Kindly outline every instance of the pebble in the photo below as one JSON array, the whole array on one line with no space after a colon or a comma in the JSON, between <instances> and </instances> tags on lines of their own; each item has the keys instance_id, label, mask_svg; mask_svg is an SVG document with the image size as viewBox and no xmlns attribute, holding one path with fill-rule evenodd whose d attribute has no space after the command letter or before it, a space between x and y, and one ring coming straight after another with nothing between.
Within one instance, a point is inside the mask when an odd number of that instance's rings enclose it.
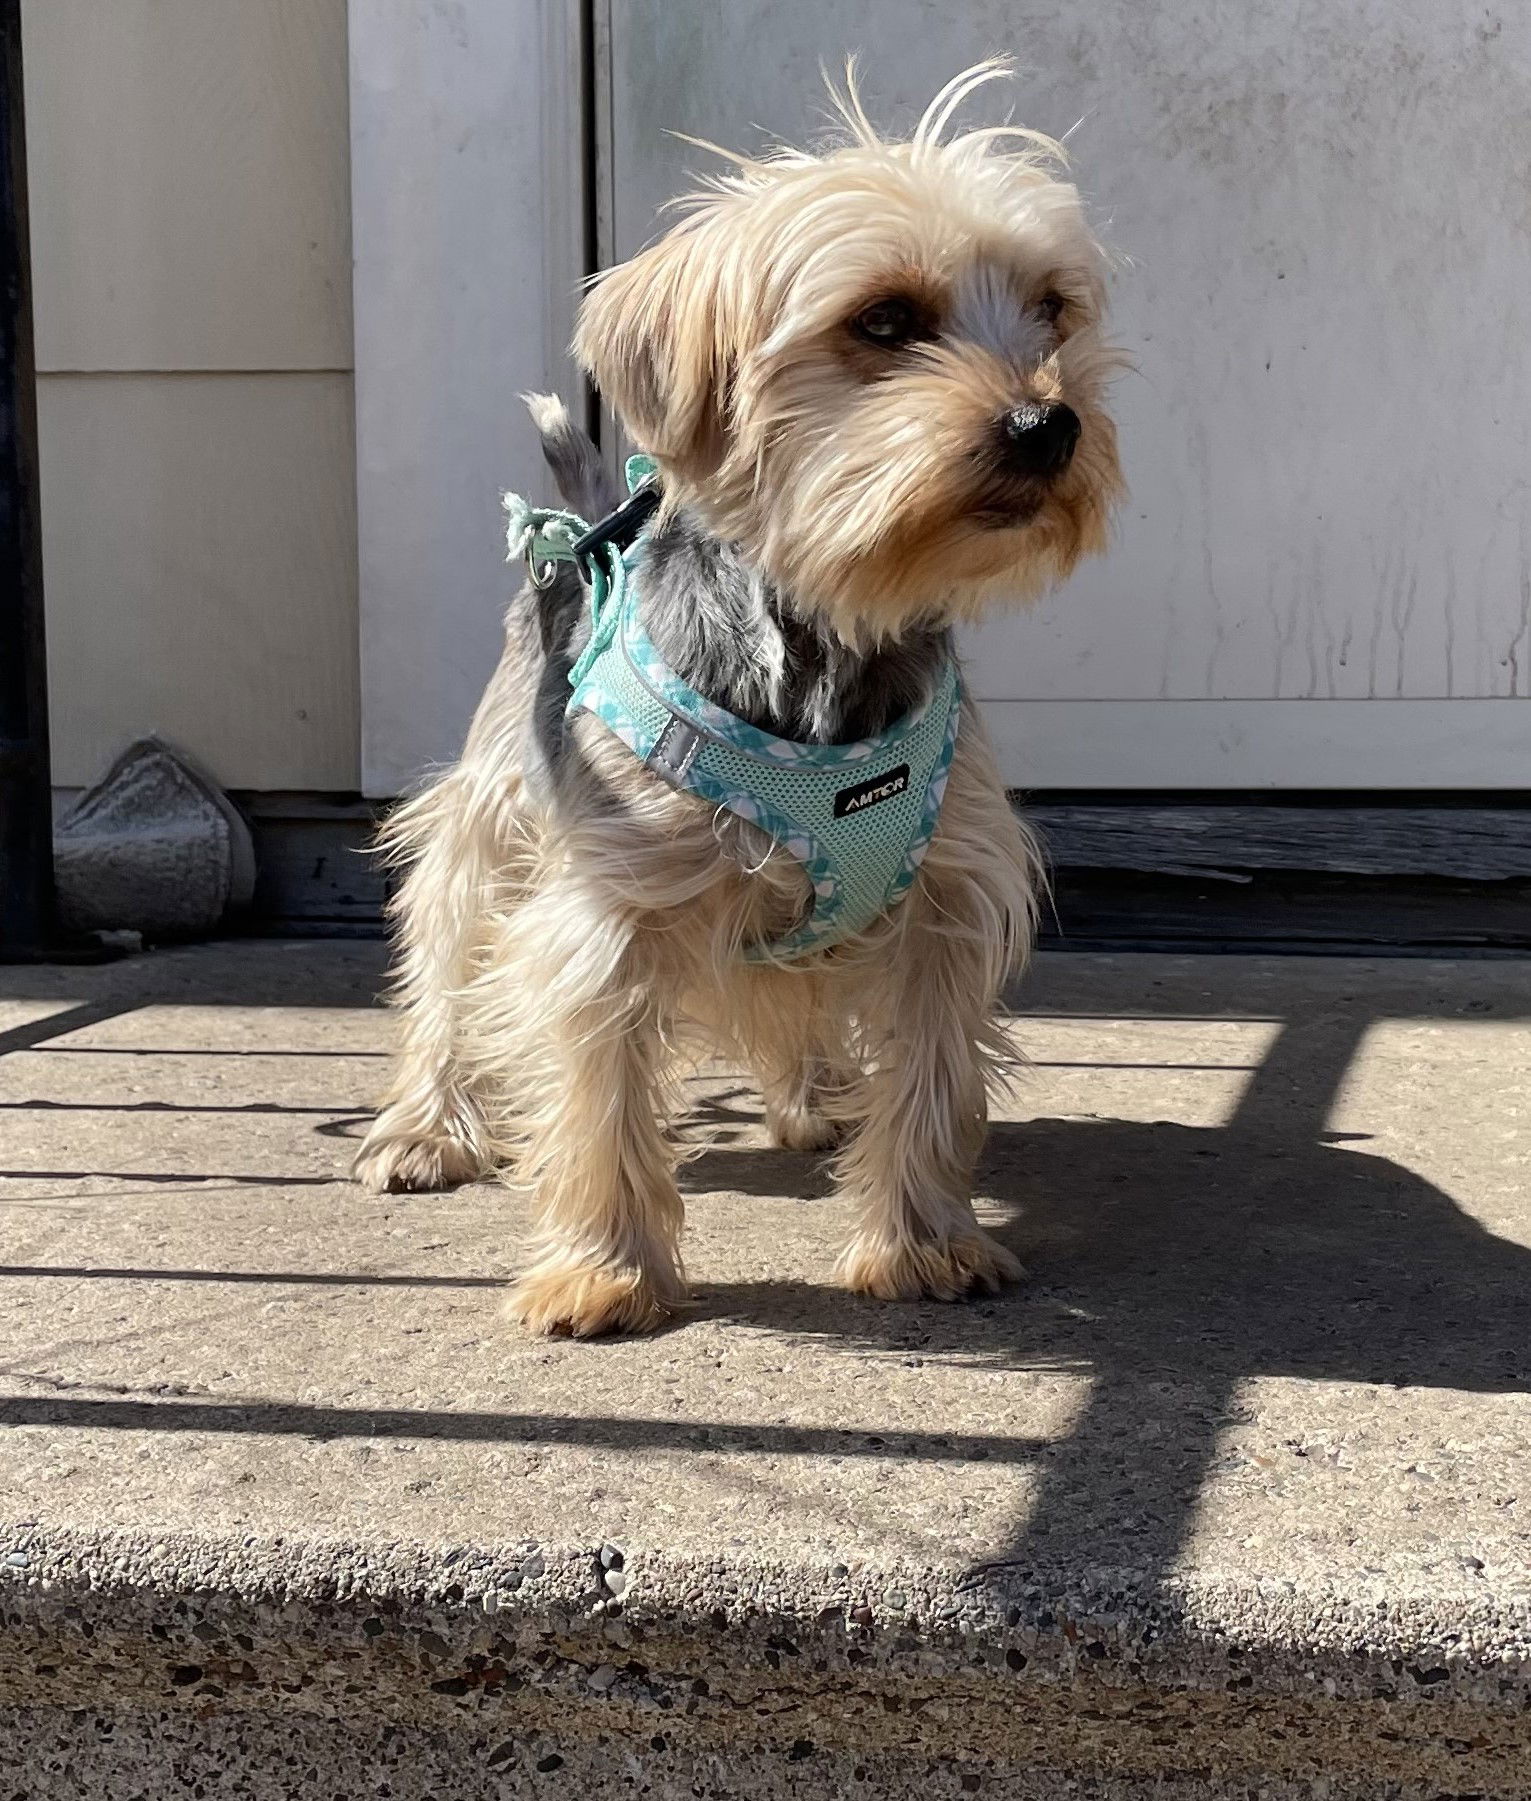
<instances>
[{"instance_id":1,"label":"pebble","mask_svg":"<svg viewBox=\"0 0 1531 1801\"><path fill-rule=\"evenodd\" d=\"M624 1566L624 1553L620 1548L607 1542L601 1546L599 1553L599 1561L603 1569L621 1571Z\"/></svg>"},{"instance_id":2,"label":"pebble","mask_svg":"<svg viewBox=\"0 0 1531 1801\"><path fill-rule=\"evenodd\" d=\"M614 1595L620 1596L624 1594L627 1582L626 1576L618 1569L606 1569L603 1577L603 1581L607 1589Z\"/></svg>"},{"instance_id":3,"label":"pebble","mask_svg":"<svg viewBox=\"0 0 1531 1801\"><path fill-rule=\"evenodd\" d=\"M524 1580L533 1580L542 1576L546 1567L544 1558L539 1550L528 1556L524 1561L519 1572Z\"/></svg>"},{"instance_id":4,"label":"pebble","mask_svg":"<svg viewBox=\"0 0 1531 1801\"><path fill-rule=\"evenodd\" d=\"M599 1693L605 1693L611 1689L617 1677L617 1671L613 1665L603 1664L591 1673L587 1680L588 1688Z\"/></svg>"},{"instance_id":5,"label":"pebble","mask_svg":"<svg viewBox=\"0 0 1531 1801\"><path fill-rule=\"evenodd\" d=\"M882 1598L887 1606L894 1609L901 1610L906 1606L906 1596L902 1591L894 1589L884 1591Z\"/></svg>"},{"instance_id":6,"label":"pebble","mask_svg":"<svg viewBox=\"0 0 1531 1801\"><path fill-rule=\"evenodd\" d=\"M17 1550L9 1553L5 1559L7 1566L14 1568L27 1568L30 1564L30 1558L27 1552Z\"/></svg>"}]
</instances>

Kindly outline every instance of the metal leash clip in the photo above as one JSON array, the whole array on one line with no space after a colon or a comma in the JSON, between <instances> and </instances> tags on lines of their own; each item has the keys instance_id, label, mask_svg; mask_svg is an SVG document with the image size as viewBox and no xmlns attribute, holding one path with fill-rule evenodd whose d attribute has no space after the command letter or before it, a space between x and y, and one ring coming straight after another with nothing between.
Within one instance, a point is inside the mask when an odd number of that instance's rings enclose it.
<instances>
[{"instance_id":1,"label":"metal leash clip","mask_svg":"<svg viewBox=\"0 0 1531 1801\"><path fill-rule=\"evenodd\" d=\"M532 556L526 558L527 576L531 586L540 592L544 592L552 586L557 574L557 560L552 558L546 559L540 566Z\"/></svg>"},{"instance_id":2,"label":"metal leash clip","mask_svg":"<svg viewBox=\"0 0 1531 1801\"><path fill-rule=\"evenodd\" d=\"M614 545L619 552L625 552L635 540L643 527L658 508L661 497L657 477L650 476L638 485L623 503L592 526L572 544L572 553L583 579L588 583L590 579L588 561L591 554L607 545Z\"/></svg>"}]
</instances>

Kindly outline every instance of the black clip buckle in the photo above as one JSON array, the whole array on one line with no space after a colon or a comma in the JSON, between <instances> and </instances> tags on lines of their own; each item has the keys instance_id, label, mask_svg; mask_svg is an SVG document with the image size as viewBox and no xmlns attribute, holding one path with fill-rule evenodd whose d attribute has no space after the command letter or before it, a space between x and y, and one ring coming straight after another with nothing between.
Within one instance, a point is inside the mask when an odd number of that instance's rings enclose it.
<instances>
[{"instance_id":1,"label":"black clip buckle","mask_svg":"<svg viewBox=\"0 0 1531 1801\"><path fill-rule=\"evenodd\" d=\"M660 504L661 496L657 478L650 476L636 488L621 505L589 528L570 548L585 581L589 581L588 561L591 553L609 544L624 552L629 548Z\"/></svg>"}]
</instances>

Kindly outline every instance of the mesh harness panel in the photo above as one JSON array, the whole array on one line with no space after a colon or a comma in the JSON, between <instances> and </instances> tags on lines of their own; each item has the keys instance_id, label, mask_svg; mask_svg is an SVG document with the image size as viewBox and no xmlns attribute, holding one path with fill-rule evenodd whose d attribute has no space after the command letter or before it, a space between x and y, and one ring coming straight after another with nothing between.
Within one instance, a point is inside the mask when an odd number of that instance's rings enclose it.
<instances>
[{"instance_id":1,"label":"mesh harness panel","mask_svg":"<svg viewBox=\"0 0 1531 1801\"><path fill-rule=\"evenodd\" d=\"M807 744L776 737L725 711L690 688L664 661L643 630L640 611L643 538L624 553L608 544L587 565L569 551L585 526L573 515L536 510L509 496L511 554L527 554L536 580L539 560L576 560L590 585L593 636L569 677L573 688L566 717L584 711L596 717L658 777L756 825L804 867L812 887L813 908L795 931L768 943L745 947L750 961L777 961L821 951L866 928L899 902L915 878L936 826L957 741L962 689L955 659L948 649L931 696L925 703L876 737L835 745Z\"/></svg>"}]
</instances>

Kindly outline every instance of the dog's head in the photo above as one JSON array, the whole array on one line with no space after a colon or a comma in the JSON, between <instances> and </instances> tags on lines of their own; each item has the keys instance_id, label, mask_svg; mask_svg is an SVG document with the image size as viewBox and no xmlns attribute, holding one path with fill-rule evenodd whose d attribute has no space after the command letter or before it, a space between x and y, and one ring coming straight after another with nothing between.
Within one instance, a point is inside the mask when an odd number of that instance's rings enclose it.
<instances>
[{"instance_id":1,"label":"dog's head","mask_svg":"<svg viewBox=\"0 0 1531 1801\"><path fill-rule=\"evenodd\" d=\"M1102 337L1105 262L1052 141L1005 126L946 137L952 115L973 89L1007 71L997 62L964 73L940 92L909 142L884 142L866 119L852 84L839 104L851 141L818 155L786 150L745 160L683 203L686 217L664 238L601 278L584 304L574 348L636 443L660 462L668 506L683 504L757 560L800 609L818 608L846 641L864 644L921 625L975 617L995 598L1029 598L1066 575L1081 555L1101 549L1121 478L1103 390L1119 359Z\"/></svg>"}]
</instances>

